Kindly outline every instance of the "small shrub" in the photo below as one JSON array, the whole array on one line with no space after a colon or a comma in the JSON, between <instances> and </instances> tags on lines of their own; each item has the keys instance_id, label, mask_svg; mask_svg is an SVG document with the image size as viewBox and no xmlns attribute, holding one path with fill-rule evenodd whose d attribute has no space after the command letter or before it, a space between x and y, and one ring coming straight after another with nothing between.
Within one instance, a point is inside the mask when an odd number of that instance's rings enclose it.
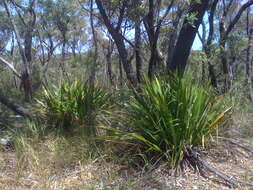
<instances>
[{"instance_id":1,"label":"small shrub","mask_svg":"<svg viewBox=\"0 0 253 190\"><path fill-rule=\"evenodd\" d=\"M150 158L150 155L164 155L170 162L173 167L177 166L183 159L186 148L200 145L204 145L206 137L215 132L220 120L224 118L225 114L229 109L223 111L222 101L217 97L214 94L210 88L201 85L193 82L186 77L184 79L180 79L174 76L171 80L154 78L152 81L146 79L143 84L141 93L135 93L131 100L127 104L122 119L124 119L125 125L130 126L128 130L120 129L121 139L132 142L132 145L137 146L141 152L143 154Z\"/></svg>"},{"instance_id":2,"label":"small shrub","mask_svg":"<svg viewBox=\"0 0 253 190\"><path fill-rule=\"evenodd\" d=\"M73 82L66 81L62 82L60 86L49 89L45 88L43 95L41 100L38 100L39 105L39 109L44 117L48 124L55 128L60 129L66 132L73 132L75 127L81 126L84 133L89 136L92 135L96 135L97 133L95 126L90 125L95 125L98 114L99 115L106 113L113 105L110 94L101 88L96 87L90 88L87 84L77 80Z\"/></svg>"}]
</instances>

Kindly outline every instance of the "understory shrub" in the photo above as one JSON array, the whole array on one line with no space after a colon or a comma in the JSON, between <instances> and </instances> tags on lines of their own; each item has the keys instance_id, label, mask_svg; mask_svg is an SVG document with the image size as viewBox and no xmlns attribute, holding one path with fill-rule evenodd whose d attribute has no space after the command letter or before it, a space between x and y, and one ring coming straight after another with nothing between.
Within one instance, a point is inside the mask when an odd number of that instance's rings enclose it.
<instances>
[{"instance_id":1,"label":"understory shrub","mask_svg":"<svg viewBox=\"0 0 253 190\"><path fill-rule=\"evenodd\" d=\"M114 131L121 135L121 141L128 141L129 144L137 147L146 158L156 155L159 156L164 155L170 162L172 167L177 166L184 158L184 153L188 146L192 148L200 145L204 145L206 140L212 133L216 131L219 124L229 110L224 108L221 98L215 95L211 88L202 85L195 82L188 77L181 79L178 77L174 77L169 79L161 79L155 78L151 80L145 79L143 83L141 92L134 92L134 95L130 101L126 103L124 112L121 119L127 128Z\"/></svg>"},{"instance_id":2,"label":"understory shrub","mask_svg":"<svg viewBox=\"0 0 253 190\"><path fill-rule=\"evenodd\" d=\"M75 131L76 128L81 128L83 133L89 136L93 136L97 135L97 130L95 126L99 115L101 116L107 112L113 105L112 99L110 94L105 90L96 86L91 88L88 84L81 81L76 80L72 82L67 81L63 81L59 86L55 86L51 89L45 88L41 100L38 100L39 105L39 109L41 113L44 117L47 122L48 126L62 130L69 133Z\"/></svg>"}]
</instances>

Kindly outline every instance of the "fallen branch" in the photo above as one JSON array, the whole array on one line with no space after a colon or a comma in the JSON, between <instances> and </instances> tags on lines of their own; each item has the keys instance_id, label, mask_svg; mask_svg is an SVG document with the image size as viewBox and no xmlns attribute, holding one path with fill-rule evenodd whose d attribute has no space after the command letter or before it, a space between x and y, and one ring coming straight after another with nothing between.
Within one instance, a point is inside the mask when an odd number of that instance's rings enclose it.
<instances>
[{"instance_id":1,"label":"fallen branch","mask_svg":"<svg viewBox=\"0 0 253 190\"><path fill-rule=\"evenodd\" d=\"M246 151L247 152L248 152L253 155L253 151L248 147L247 146L242 144L241 142L237 142L233 140L229 139L222 139L225 141L233 145L237 146L242 149Z\"/></svg>"},{"instance_id":2,"label":"fallen branch","mask_svg":"<svg viewBox=\"0 0 253 190\"><path fill-rule=\"evenodd\" d=\"M231 186L233 187L237 187L239 186L238 182L232 179L233 178L224 173L220 171L219 171L200 158L199 154L190 147L186 147L185 151L184 156L183 162L189 166L194 168L197 171L204 177L206 178L205 172L208 171L215 174L217 176L225 181Z\"/></svg>"},{"instance_id":3,"label":"fallen branch","mask_svg":"<svg viewBox=\"0 0 253 190\"><path fill-rule=\"evenodd\" d=\"M1 90L0 92L0 103L4 104L7 107L19 115L23 116L24 117L30 118L30 115L28 111L24 108L16 104L12 101L5 97L1 94Z\"/></svg>"}]
</instances>

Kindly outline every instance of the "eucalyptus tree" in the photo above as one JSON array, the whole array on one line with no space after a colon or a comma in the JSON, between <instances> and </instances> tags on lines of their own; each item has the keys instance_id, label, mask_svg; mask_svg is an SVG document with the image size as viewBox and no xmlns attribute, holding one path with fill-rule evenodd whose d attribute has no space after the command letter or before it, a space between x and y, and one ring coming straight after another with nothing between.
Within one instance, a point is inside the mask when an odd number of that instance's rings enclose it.
<instances>
[{"instance_id":1,"label":"eucalyptus tree","mask_svg":"<svg viewBox=\"0 0 253 190\"><path fill-rule=\"evenodd\" d=\"M85 20L88 15L84 15L80 8L78 1L74 0L62 1L58 1L56 2L48 0L39 0L39 7L38 11L39 15L39 23L40 27L38 31L38 38L40 42L41 46L41 54L44 55L44 59L42 56L42 62L48 63L55 52L61 51L61 59L60 66L64 74L67 72L64 64L67 52L68 54L70 49L74 57L76 56L77 52L81 53L83 47L87 40L86 29L86 24Z\"/></svg>"},{"instance_id":2,"label":"eucalyptus tree","mask_svg":"<svg viewBox=\"0 0 253 190\"><path fill-rule=\"evenodd\" d=\"M177 70L182 74L184 72L190 52L192 46L197 33L199 27L203 20L204 15L208 8L209 2L211 1L202 0L198 1L192 0L190 3L187 14L183 22L183 26L180 30L173 55L169 65L168 66L168 72L174 72Z\"/></svg>"},{"instance_id":3,"label":"eucalyptus tree","mask_svg":"<svg viewBox=\"0 0 253 190\"><path fill-rule=\"evenodd\" d=\"M214 25L215 15L217 7L219 0L214 0L211 4L209 10L207 11L208 19L208 23L204 22L204 21L200 24L202 24L202 37L198 31L198 38L199 36L201 43L202 41L203 50L205 53L207 57L208 69L209 76L211 83L211 85L215 88L217 88L218 87L216 75L214 67L214 63L211 61L212 53L213 42L215 37L215 31ZM207 32L207 26L206 26L207 24L209 29Z\"/></svg>"},{"instance_id":4,"label":"eucalyptus tree","mask_svg":"<svg viewBox=\"0 0 253 190\"><path fill-rule=\"evenodd\" d=\"M150 49L150 54L148 72L148 76L151 77L153 76L154 72L158 67L159 69L159 65L164 65L163 60L164 60L164 56L162 55L160 50L158 46L158 40L160 36L160 32L162 27L162 25L168 14L170 13L172 6L174 6L174 0L169 1L168 5L167 3L165 10L162 6L162 1L157 1L149 0L148 3L148 9L146 14L143 18L143 21L148 38ZM164 11L163 15L161 15L161 11Z\"/></svg>"},{"instance_id":5,"label":"eucalyptus tree","mask_svg":"<svg viewBox=\"0 0 253 190\"><path fill-rule=\"evenodd\" d=\"M142 14L131 14L137 16L137 20L143 24L145 32L147 36L150 55L148 63L148 75L152 77L158 65L165 65L165 59L167 63L167 71L170 73L178 69L184 71L191 48L200 24L202 22L205 11L208 9L209 1L190 1L190 3L183 1L183 5L187 4L186 11L181 7L177 8L183 11L175 17L174 24L172 21L170 25L178 26L178 30L170 36L178 40L171 39L168 51L167 61L160 50L158 41L160 38L160 32L168 22L170 23L171 19L170 15L176 10L172 7L181 6L178 2L172 0L170 1L155 1L151 0L141 1L127 1L123 0L121 1L103 2L100 0L96 0L96 3L104 23L116 45L127 77L131 84L136 87L138 82L137 78L132 67L130 55L126 48L126 43L130 44L134 48L132 49L138 50L138 40L139 42L138 28L135 29L137 35L135 40L137 47L125 36L121 29L123 23L131 23L127 12L130 8L134 8ZM110 15L109 7L116 5L118 11L114 11L114 15ZM139 53L137 52L137 63L142 60L138 57ZM143 12L139 9L143 6ZM172 51L171 47L175 47Z\"/></svg>"},{"instance_id":6,"label":"eucalyptus tree","mask_svg":"<svg viewBox=\"0 0 253 190\"><path fill-rule=\"evenodd\" d=\"M219 25L220 40L219 38L220 52L222 67L222 69L224 77L224 84L223 91L225 92L231 87L232 77L233 74L229 70L229 68L227 56L226 45L230 35L233 29L246 9L252 5L253 5L253 0L249 0L244 3L236 1L237 0L229 0L225 1L226 0L222 1L222 10Z\"/></svg>"},{"instance_id":7,"label":"eucalyptus tree","mask_svg":"<svg viewBox=\"0 0 253 190\"><path fill-rule=\"evenodd\" d=\"M70 10L67 3L69 1L62 1L55 3L52 9L52 13L53 21L61 35L62 53L62 59L60 63L60 64L63 74L66 74L64 63L66 55L66 47L68 39L67 35L69 31L69 27L70 19L71 19L69 15L70 14Z\"/></svg>"},{"instance_id":8,"label":"eucalyptus tree","mask_svg":"<svg viewBox=\"0 0 253 190\"><path fill-rule=\"evenodd\" d=\"M252 14L250 20L250 9L248 9L247 14L247 26L246 30L248 39L246 51L245 69L246 78L247 84L249 91L249 97L252 103L253 101L253 70L252 72L253 66L252 68L253 56L252 52L253 40L252 36L253 34L253 29Z\"/></svg>"},{"instance_id":9,"label":"eucalyptus tree","mask_svg":"<svg viewBox=\"0 0 253 190\"><path fill-rule=\"evenodd\" d=\"M43 66L46 66L49 62L54 54L55 50L61 45L59 34L56 26L54 22L52 13L53 11L53 7L54 5L52 1L48 0L38 0L38 7L37 11L38 19L38 27L37 32L36 34L40 45L39 52L40 56L39 57L41 62Z\"/></svg>"},{"instance_id":10,"label":"eucalyptus tree","mask_svg":"<svg viewBox=\"0 0 253 190\"><path fill-rule=\"evenodd\" d=\"M208 67L209 75L212 86L216 88L219 92L227 92L231 87L233 82L236 77L236 74L240 60L244 59L246 55L245 53L246 47L246 39L249 33L250 28L248 19L246 19L247 11L253 3L251 0L246 1L230 0L214 0L210 6L209 10L207 12L207 20L202 23L202 33L198 35L203 45L203 50L207 57L208 62ZM245 28L245 22L247 30L242 30L242 28ZM247 62L245 62L246 66L247 68Z\"/></svg>"},{"instance_id":11,"label":"eucalyptus tree","mask_svg":"<svg viewBox=\"0 0 253 190\"><path fill-rule=\"evenodd\" d=\"M76 15L78 16L73 16L71 20L71 22L69 34L68 46L70 47L72 55L75 57L76 57L78 52L80 56L83 46L87 43L88 39L86 32L87 26L86 22L83 20L85 20L85 16L83 16L81 12Z\"/></svg>"},{"instance_id":12,"label":"eucalyptus tree","mask_svg":"<svg viewBox=\"0 0 253 190\"><path fill-rule=\"evenodd\" d=\"M119 4L116 3L116 4L110 1L106 2L102 2L101 0L95 0L96 3L103 21L105 25L116 45L118 50L120 59L123 65L126 75L127 78L134 87L137 87L138 85L137 79L131 63L131 56L130 56L125 43L126 38L122 35L123 31L122 30L122 25L127 22L126 17L126 9L129 1L125 0L119 2ZM119 10L112 16L112 11L108 11L108 10L112 10L112 5L114 8L114 10ZM106 8L107 5L107 10Z\"/></svg>"},{"instance_id":13,"label":"eucalyptus tree","mask_svg":"<svg viewBox=\"0 0 253 190\"><path fill-rule=\"evenodd\" d=\"M25 98L26 101L30 101L32 97L32 88L30 76L30 70L32 58L32 43L34 35L34 31L36 22L36 14L35 12L36 0L30 0L27 2L23 2L19 3L13 0L4 0L3 3L4 8L7 14L13 29L13 31L15 34L15 38L17 42L20 54L22 59L23 65L21 73L21 86L24 90ZM18 17L21 24L18 26L22 26L22 32L20 27L18 27L16 22L14 16ZM10 5L12 8L14 9L10 9Z\"/></svg>"}]
</instances>

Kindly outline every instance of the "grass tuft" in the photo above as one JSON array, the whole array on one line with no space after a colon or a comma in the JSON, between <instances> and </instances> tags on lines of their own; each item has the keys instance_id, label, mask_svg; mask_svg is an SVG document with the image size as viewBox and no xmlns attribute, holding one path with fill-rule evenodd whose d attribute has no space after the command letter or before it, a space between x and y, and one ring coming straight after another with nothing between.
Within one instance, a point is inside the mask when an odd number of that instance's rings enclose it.
<instances>
[{"instance_id":1,"label":"grass tuft","mask_svg":"<svg viewBox=\"0 0 253 190\"><path fill-rule=\"evenodd\" d=\"M108 92L103 89L96 86L94 88L90 88L87 84L80 81L76 80L72 82L68 81L63 81L58 87L56 86L52 89L45 88L41 100L38 100L39 105L39 109L44 118L49 126L59 129L64 132L69 134L77 129L80 133L80 127L83 133L87 136L97 136L98 131L95 126L101 115L106 114L110 110L113 105L112 101L111 96Z\"/></svg>"},{"instance_id":2,"label":"grass tuft","mask_svg":"<svg viewBox=\"0 0 253 190\"><path fill-rule=\"evenodd\" d=\"M179 79L179 77L174 77L170 79L171 80L155 78L151 80L146 79L144 80L141 93L135 93L131 100L126 104L122 119L123 123L130 128L126 129L111 129L118 133L113 137L120 135L120 141L124 141L136 148L147 158L153 159L154 155L166 157L172 167L176 167L184 158L184 153L187 147L195 147L200 145L204 146L207 138L216 131L218 126L229 110L224 108L221 99L215 95L211 89L202 85L192 81L189 77L184 77L183 79Z\"/></svg>"}]
</instances>

